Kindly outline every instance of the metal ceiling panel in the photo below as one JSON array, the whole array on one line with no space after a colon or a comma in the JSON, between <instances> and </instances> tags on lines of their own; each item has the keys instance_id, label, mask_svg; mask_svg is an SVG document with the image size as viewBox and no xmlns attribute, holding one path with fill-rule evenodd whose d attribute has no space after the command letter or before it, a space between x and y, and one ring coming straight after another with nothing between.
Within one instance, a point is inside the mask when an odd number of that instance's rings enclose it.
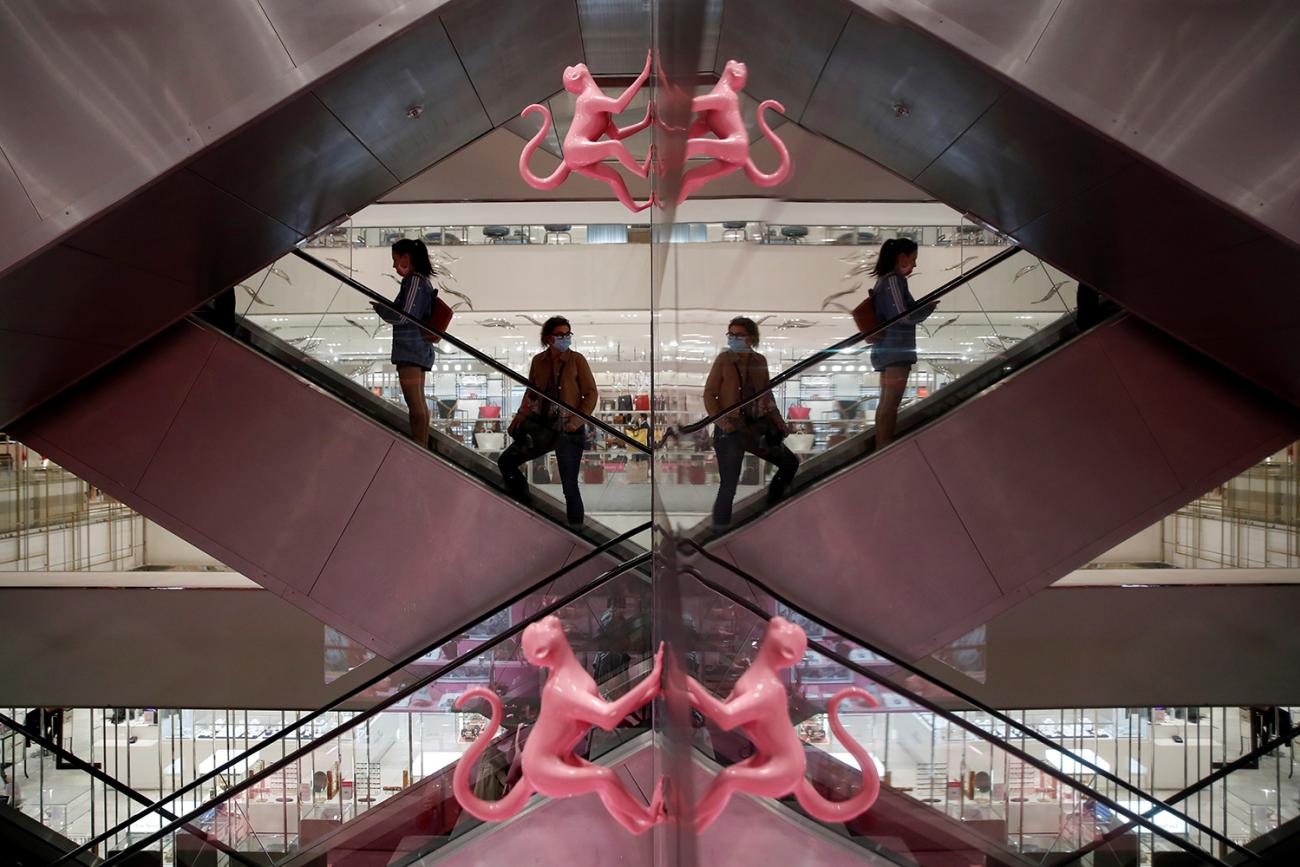
<instances>
[{"instance_id":1,"label":"metal ceiling panel","mask_svg":"<svg viewBox=\"0 0 1300 867\"><path fill-rule=\"evenodd\" d=\"M701 54L699 68L702 72L713 71L716 66L724 4L723 0L704 0L705 9L701 40Z\"/></svg>"},{"instance_id":2,"label":"metal ceiling panel","mask_svg":"<svg viewBox=\"0 0 1300 867\"><path fill-rule=\"evenodd\" d=\"M581 60L583 49L576 6L573 0L502 0L493 3L483 2L460 4L442 14L441 18L493 125L500 125L518 114L526 104L540 101L556 90L565 67Z\"/></svg>"},{"instance_id":3,"label":"metal ceiling panel","mask_svg":"<svg viewBox=\"0 0 1300 867\"><path fill-rule=\"evenodd\" d=\"M1005 87L948 48L922 34L857 13L850 19L823 72L802 119L802 125L844 143L909 179L914 179L992 105Z\"/></svg>"},{"instance_id":4,"label":"metal ceiling panel","mask_svg":"<svg viewBox=\"0 0 1300 867\"><path fill-rule=\"evenodd\" d=\"M314 95L308 93L258 121L242 133L202 155L190 166L191 170L255 208L306 235L348 213L358 202L371 201L399 182Z\"/></svg>"},{"instance_id":5,"label":"metal ceiling panel","mask_svg":"<svg viewBox=\"0 0 1300 867\"><path fill-rule=\"evenodd\" d=\"M197 147L200 123L293 68L292 62L256 0L189 4L163 0L136 0L130 4L8 3L0 8L0 143L42 217L58 214L122 173L151 177Z\"/></svg>"},{"instance_id":6,"label":"metal ceiling panel","mask_svg":"<svg viewBox=\"0 0 1300 867\"><path fill-rule=\"evenodd\" d=\"M951 27L963 29L976 38L996 46L1009 57L1028 60L1049 22L1062 4L1062 0L1016 0L1012 2L974 4L966 0L909 0L917 5L923 6ZM1111 6L1107 5L1106 13L1110 14Z\"/></svg>"},{"instance_id":7,"label":"metal ceiling panel","mask_svg":"<svg viewBox=\"0 0 1300 867\"><path fill-rule=\"evenodd\" d=\"M1105 15L1097 15L1096 3L1063 0L1019 80L1193 184L1300 243L1300 109L1300 5L1291 0L1258 0L1248 3L1188 3L1176 0L1108 4Z\"/></svg>"},{"instance_id":8,"label":"metal ceiling panel","mask_svg":"<svg viewBox=\"0 0 1300 867\"><path fill-rule=\"evenodd\" d=\"M315 89L323 103L374 153L399 180L408 179L493 127L439 19L432 16L380 51L374 52ZM557 75L551 89L559 83Z\"/></svg>"},{"instance_id":9,"label":"metal ceiling panel","mask_svg":"<svg viewBox=\"0 0 1300 867\"><path fill-rule=\"evenodd\" d=\"M803 114L817 82L817 78L850 16L850 7L839 0L815 0L796 3L772 3L765 0L727 0L721 19L721 30L713 71L720 73L728 60L735 59L747 63L749 76L746 91L756 99L777 99L783 103L790 117L797 119Z\"/></svg>"},{"instance_id":10,"label":"metal ceiling panel","mask_svg":"<svg viewBox=\"0 0 1300 867\"><path fill-rule=\"evenodd\" d=\"M651 35L651 0L576 0L586 63L594 75L619 74L639 74L644 67L650 49Z\"/></svg>"},{"instance_id":11,"label":"metal ceiling panel","mask_svg":"<svg viewBox=\"0 0 1300 867\"><path fill-rule=\"evenodd\" d=\"M884 17L907 22L1006 76L1031 93L1129 147L1230 207L1300 245L1300 155L1294 145L1300 134L1300 7L1292 0L1229 2L1169 0L1100 4L1093 0L1018 0L1014 3L976 4L955 0L855 0L857 5Z\"/></svg>"},{"instance_id":12,"label":"metal ceiling panel","mask_svg":"<svg viewBox=\"0 0 1300 867\"><path fill-rule=\"evenodd\" d=\"M367 27L373 26L378 20L407 4L408 0L258 0L294 62L299 65Z\"/></svg>"},{"instance_id":13,"label":"metal ceiling panel","mask_svg":"<svg viewBox=\"0 0 1300 867\"><path fill-rule=\"evenodd\" d=\"M1131 158L1118 147L1088 132L1031 97L1009 90L916 179L917 184L942 201L960 201L964 210L1006 231L1013 231L1056 206L1068 207L1067 201L1095 186L1131 163Z\"/></svg>"},{"instance_id":14,"label":"metal ceiling panel","mask_svg":"<svg viewBox=\"0 0 1300 867\"><path fill-rule=\"evenodd\" d=\"M277 257L299 240L301 234L252 208L190 171L179 171L150 188L72 237L67 245L96 254L115 263L131 267L193 287L200 297L209 297L265 263Z\"/></svg>"},{"instance_id":15,"label":"metal ceiling panel","mask_svg":"<svg viewBox=\"0 0 1300 867\"><path fill-rule=\"evenodd\" d=\"M41 217L16 176L4 153L0 150L0 225L5 226L7 232L18 232L40 221Z\"/></svg>"},{"instance_id":16,"label":"metal ceiling panel","mask_svg":"<svg viewBox=\"0 0 1300 867\"><path fill-rule=\"evenodd\" d=\"M540 127L540 118L534 115L527 118L516 117L504 124L504 128L513 133L526 143L536 134ZM552 124L547 135L539 145L540 149L558 158L562 157L561 149L556 125ZM550 104L548 99L544 104Z\"/></svg>"}]
</instances>

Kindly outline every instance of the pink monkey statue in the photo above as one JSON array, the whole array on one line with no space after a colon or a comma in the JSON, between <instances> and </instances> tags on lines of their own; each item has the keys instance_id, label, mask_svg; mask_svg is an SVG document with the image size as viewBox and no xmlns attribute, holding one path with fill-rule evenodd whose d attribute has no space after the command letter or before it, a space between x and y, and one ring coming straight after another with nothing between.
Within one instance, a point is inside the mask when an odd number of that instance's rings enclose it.
<instances>
[{"instance_id":1,"label":"pink monkey statue","mask_svg":"<svg viewBox=\"0 0 1300 867\"><path fill-rule=\"evenodd\" d=\"M624 788L613 769L585 761L572 752L594 725L609 731L633 711L659 695L663 648L658 648L651 673L619 699L608 703L602 698L596 684L573 653L558 618L552 615L526 627L521 638L525 656L531 664L548 669L539 715L522 750L522 777L502 799L490 803L473 795L470 782L471 770L499 729L504 710L498 695L480 686L468 690L455 701L457 711L474 698L484 698L492 708L490 722L454 768L453 791L466 811L484 821L502 821L519 813L534 792L557 799L595 792L616 821L634 835L648 830L664 819L662 779L657 786L648 808Z\"/></svg>"},{"instance_id":2,"label":"pink monkey statue","mask_svg":"<svg viewBox=\"0 0 1300 867\"><path fill-rule=\"evenodd\" d=\"M775 172L768 174L759 171L749 155L749 139L741 114L739 96L747 81L747 66L741 62L729 59L719 80L711 92L693 99L692 109L696 116L689 129L685 155L687 159L704 156L714 158L713 162L691 169L684 174L677 200L679 205L690 195L710 181L743 169L751 182L761 187L771 187L788 179L792 166L788 149L769 127L764 119L764 111L770 107L784 113L784 106L776 100L766 100L758 106L757 121L763 134L772 142L780 157L780 164ZM716 138L707 136L711 132Z\"/></svg>"},{"instance_id":3,"label":"pink monkey statue","mask_svg":"<svg viewBox=\"0 0 1300 867\"><path fill-rule=\"evenodd\" d=\"M695 831L703 831L720 816L733 793L740 792L763 797L782 797L792 792L801 806L813 817L828 822L845 822L869 810L879 795L880 783L875 764L868 752L847 734L838 717L838 705L848 697L856 697L875 707L879 704L867 691L851 686L836 693L827 705L832 731L858 762L864 779L861 791L845 801L833 802L818 794L805 777L806 762L803 745L789 717L787 689L778 672L801 661L808 643L803 629L781 617L773 617L769 623L757 657L737 681L726 701L719 700L693 678L688 678L687 686L691 702L700 712L728 731L738 726L755 747L755 754L719 772L696 807Z\"/></svg>"},{"instance_id":4,"label":"pink monkey statue","mask_svg":"<svg viewBox=\"0 0 1300 867\"><path fill-rule=\"evenodd\" d=\"M563 162L552 174L544 178L535 175L528 169L528 161L546 136L552 121L549 110L541 104L528 105L520 116L540 111L545 119L542 128L525 146L520 156L519 171L525 182L536 189L547 190L558 188L573 171L609 184L620 203L636 214L653 203L636 204L620 174L603 160L613 158L642 179L649 176L653 153L649 154L644 164L638 164L621 141L647 127L651 122L651 109L648 105L644 120L624 128L616 127L612 116L626 110L632 99L648 78L652 59L648 53L645 67L636 80L617 98L608 97L597 84L585 64L581 63L566 68L563 75L564 89L577 95L574 116L563 142Z\"/></svg>"}]
</instances>

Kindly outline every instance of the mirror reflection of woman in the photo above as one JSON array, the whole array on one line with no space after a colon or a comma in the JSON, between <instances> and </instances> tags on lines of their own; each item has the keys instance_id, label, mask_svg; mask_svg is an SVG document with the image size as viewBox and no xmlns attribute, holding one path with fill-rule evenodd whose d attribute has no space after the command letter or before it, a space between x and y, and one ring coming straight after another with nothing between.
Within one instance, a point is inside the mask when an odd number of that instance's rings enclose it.
<instances>
[{"instance_id":1,"label":"mirror reflection of woman","mask_svg":"<svg viewBox=\"0 0 1300 867\"><path fill-rule=\"evenodd\" d=\"M735 317L729 324L727 332L727 349L718 355L708 375L704 389L704 405L710 416L727 407L758 394L764 396L747 406L718 419L714 424L713 443L720 479L719 489L712 511L713 528L719 532L730 525L734 500L745 453L753 454L778 467L768 490L769 503L783 498L797 470L799 459L782 441L789 431L768 388L770 378L768 365L764 356L755 351L759 341L758 325L749 317Z\"/></svg>"},{"instance_id":2,"label":"mirror reflection of woman","mask_svg":"<svg viewBox=\"0 0 1300 867\"><path fill-rule=\"evenodd\" d=\"M873 344L870 354L873 368L880 373L880 396L875 415L875 448L880 449L893 440L896 427L898 410L905 392L911 369L917 363L916 325L932 314L938 304L932 303L907 315L900 321L886 329L879 341ZM892 238L885 241L881 249L873 272L878 279L872 291L876 316L881 323L901 316L916 305L908 288L907 279L917 265L919 250L915 241L905 238Z\"/></svg>"},{"instance_id":3,"label":"mirror reflection of woman","mask_svg":"<svg viewBox=\"0 0 1300 867\"><path fill-rule=\"evenodd\" d=\"M394 304L406 315L400 315L377 303L372 304L373 309L385 321L393 324L393 339L390 359L397 369L400 388L408 408L412 438L423 447L428 447L430 415L425 395L425 379L433 364L434 351L417 323L426 323L430 318L437 292L431 280L433 269L425 243L419 239L402 238L391 245L393 269L401 278L401 286Z\"/></svg>"}]
</instances>

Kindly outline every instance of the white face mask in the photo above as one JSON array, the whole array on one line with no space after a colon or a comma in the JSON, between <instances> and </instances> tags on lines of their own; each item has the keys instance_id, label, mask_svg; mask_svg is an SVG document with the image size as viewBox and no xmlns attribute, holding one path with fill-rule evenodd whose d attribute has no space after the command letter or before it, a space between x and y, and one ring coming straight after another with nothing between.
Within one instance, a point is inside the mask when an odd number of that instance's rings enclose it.
<instances>
[{"instance_id":1,"label":"white face mask","mask_svg":"<svg viewBox=\"0 0 1300 867\"><path fill-rule=\"evenodd\" d=\"M746 352L750 350L748 342L748 337L739 335L729 334L727 339L728 349L734 352Z\"/></svg>"}]
</instances>

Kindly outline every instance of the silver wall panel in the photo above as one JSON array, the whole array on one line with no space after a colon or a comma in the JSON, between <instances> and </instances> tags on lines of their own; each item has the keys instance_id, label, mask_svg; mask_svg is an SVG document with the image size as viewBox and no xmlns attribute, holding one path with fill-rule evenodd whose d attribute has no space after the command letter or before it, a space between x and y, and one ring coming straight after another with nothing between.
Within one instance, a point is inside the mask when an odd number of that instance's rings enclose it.
<instances>
[{"instance_id":1,"label":"silver wall panel","mask_svg":"<svg viewBox=\"0 0 1300 867\"><path fill-rule=\"evenodd\" d=\"M408 4L408 0L258 0L295 64L299 64L318 55L358 32L375 26L383 17Z\"/></svg>"},{"instance_id":2,"label":"silver wall panel","mask_svg":"<svg viewBox=\"0 0 1300 867\"><path fill-rule=\"evenodd\" d=\"M1258 0L1246 3L1188 3L1177 0L1145 0L1141 3L1110 3L1104 16L1097 14L1095 2L1064 1L1048 26L1023 74L1024 83L1186 180L1275 229L1300 245L1300 146L1300 5L1290 0Z\"/></svg>"},{"instance_id":3,"label":"silver wall panel","mask_svg":"<svg viewBox=\"0 0 1300 867\"><path fill-rule=\"evenodd\" d=\"M815 0L796 3L772 3L761 0L727 0L722 13L720 36L713 69L720 73L728 60L735 59L747 63L749 76L746 91L756 99L776 99L782 102L790 118L798 119L803 115L824 64L844 28L851 11L848 5L838 0Z\"/></svg>"},{"instance_id":4,"label":"silver wall panel","mask_svg":"<svg viewBox=\"0 0 1300 867\"><path fill-rule=\"evenodd\" d=\"M593 74L638 74L644 67L651 40L651 0L577 0L577 4L586 64Z\"/></svg>"},{"instance_id":5,"label":"silver wall panel","mask_svg":"<svg viewBox=\"0 0 1300 867\"><path fill-rule=\"evenodd\" d=\"M3 152L0 150L0 224L5 227L6 232L15 232L20 231L40 221L39 213L26 193Z\"/></svg>"},{"instance_id":6,"label":"silver wall panel","mask_svg":"<svg viewBox=\"0 0 1300 867\"><path fill-rule=\"evenodd\" d=\"M441 17L454 45L493 124L498 125L517 115L526 105L542 100L562 85L561 77L565 67L581 60L583 52L575 0L500 0L492 3L482 2L460 4L442 13Z\"/></svg>"},{"instance_id":7,"label":"silver wall panel","mask_svg":"<svg viewBox=\"0 0 1300 867\"><path fill-rule=\"evenodd\" d=\"M722 21L724 5L724 0L704 0L705 10L701 38L700 71L713 71L717 66L717 57Z\"/></svg>"},{"instance_id":8,"label":"silver wall panel","mask_svg":"<svg viewBox=\"0 0 1300 867\"><path fill-rule=\"evenodd\" d=\"M801 123L854 148L908 179L914 179L990 107L1005 88L998 80L921 34L860 14L854 14L827 62Z\"/></svg>"},{"instance_id":9,"label":"silver wall panel","mask_svg":"<svg viewBox=\"0 0 1300 867\"><path fill-rule=\"evenodd\" d=\"M970 4L955 0L853 0L864 9L908 22L1006 75L1036 95L1145 156L1172 173L1296 244L1300 239L1300 113L1300 6L1290 0L1254 0L1234 3L1159 1L1099 3L1095 0L1025 0L990 11L989 4Z\"/></svg>"},{"instance_id":10,"label":"silver wall panel","mask_svg":"<svg viewBox=\"0 0 1300 867\"><path fill-rule=\"evenodd\" d=\"M304 235L348 213L359 202L371 201L399 182L313 94L306 94L253 124L241 134L204 153L188 168L246 203Z\"/></svg>"},{"instance_id":11,"label":"silver wall panel","mask_svg":"<svg viewBox=\"0 0 1300 867\"><path fill-rule=\"evenodd\" d=\"M393 43L367 55L338 76L315 88L317 96L400 181L408 179L493 127L448 38L440 20L432 15ZM411 117L409 110L419 106L418 117ZM559 85L558 75L552 87Z\"/></svg>"},{"instance_id":12,"label":"silver wall panel","mask_svg":"<svg viewBox=\"0 0 1300 867\"><path fill-rule=\"evenodd\" d=\"M128 4L17 1L0 5L0 82L0 143L43 218L57 214L123 172L153 176L196 147L201 122L293 68L290 58L255 0L231 0L221 3L177 3L172 0L135 0Z\"/></svg>"},{"instance_id":13,"label":"silver wall panel","mask_svg":"<svg viewBox=\"0 0 1300 867\"><path fill-rule=\"evenodd\" d=\"M1016 91L1008 91L917 178L916 183L942 201L962 200L963 210L1011 233L1058 203L1071 200L1129 165L1133 159L1116 145L1085 132L1077 123L1051 111L1039 102Z\"/></svg>"}]
</instances>

